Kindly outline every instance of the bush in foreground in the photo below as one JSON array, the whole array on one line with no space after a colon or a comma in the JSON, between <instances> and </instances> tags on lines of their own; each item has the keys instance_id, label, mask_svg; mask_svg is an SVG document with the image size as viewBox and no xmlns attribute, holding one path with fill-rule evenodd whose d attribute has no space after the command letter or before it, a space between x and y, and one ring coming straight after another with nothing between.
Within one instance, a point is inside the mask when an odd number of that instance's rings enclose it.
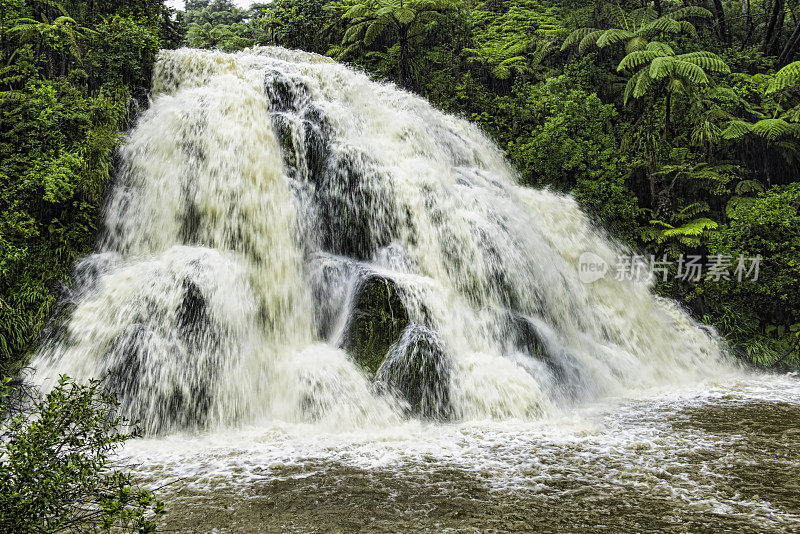
<instances>
[{"instance_id":1,"label":"bush in foreground","mask_svg":"<svg viewBox=\"0 0 800 534\"><path fill-rule=\"evenodd\" d=\"M152 492L133 486L130 474L121 471L113 464L113 452L132 435L123 431L124 421L116 415L118 403L96 380L86 385L72 383L65 377L61 377L56 387L42 398L25 393L7 377L0 384L0 400L3 415L0 424L0 533L123 530L141 532L155 532L155 517L164 511L162 504L155 499Z\"/></svg>"}]
</instances>

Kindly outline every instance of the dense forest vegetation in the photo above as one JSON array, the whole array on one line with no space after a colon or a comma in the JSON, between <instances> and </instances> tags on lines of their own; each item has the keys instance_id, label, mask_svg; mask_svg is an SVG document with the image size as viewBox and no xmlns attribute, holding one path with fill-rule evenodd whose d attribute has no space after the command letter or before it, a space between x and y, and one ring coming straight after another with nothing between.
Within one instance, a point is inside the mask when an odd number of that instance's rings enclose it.
<instances>
[{"instance_id":1,"label":"dense forest vegetation","mask_svg":"<svg viewBox=\"0 0 800 534\"><path fill-rule=\"evenodd\" d=\"M800 6L795 0L673 1L525 0L459 2L452 0L278 0L241 10L228 0L189 0L177 14L157 0L117 1L3 0L0 6L0 180L0 357L6 370L19 364L40 337L77 259L92 247L105 191L114 169L114 152L123 131L146 101L151 68L159 49L186 46L234 51L256 45L277 45L326 54L428 98L437 107L475 121L498 142L521 173L523 184L570 192L608 231L644 254L667 258L672 274L660 282L657 290L684 303L698 319L714 326L731 340L737 351L762 364L796 362L800 328L800 173ZM732 260L731 275L740 256L762 256L758 280L698 278L679 271L681 254Z\"/></svg>"}]
</instances>

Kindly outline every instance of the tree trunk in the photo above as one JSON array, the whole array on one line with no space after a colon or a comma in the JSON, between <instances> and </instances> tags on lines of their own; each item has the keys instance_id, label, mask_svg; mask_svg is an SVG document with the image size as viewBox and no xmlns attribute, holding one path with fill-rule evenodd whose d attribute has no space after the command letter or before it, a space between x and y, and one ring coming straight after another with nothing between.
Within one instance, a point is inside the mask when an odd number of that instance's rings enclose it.
<instances>
[{"instance_id":1,"label":"tree trunk","mask_svg":"<svg viewBox=\"0 0 800 534\"><path fill-rule=\"evenodd\" d=\"M413 91L413 84L410 65L410 47L408 37L408 27L405 26L400 29L400 39L399 43L400 49L398 82L401 87L410 91Z\"/></svg>"},{"instance_id":2,"label":"tree trunk","mask_svg":"<svg viewBox=\"0 0 800 534\"><path fill-rule=\"evenodd\" d=\"M6 49L6 37L5 14L5 2L0 2L0 64L5 65Z\"/></svg>"},{"instance_id":3,"label":"tree trunk","mask_svg":"<svg viewBox=\"0 0 800 534\"><path fill-rule=\"evenodd\" d=\"M742 42L740 50L743 51L752 35L754 29L752 17L750 10L750 0L741 0L742 10L746 20L746 34Z\"/></svg>"},{"instance_id":4,"label":"tree trunk","mask_svg":"<svg viewBox=\"0 0 800 534\"><path fill-rule=\"evenodd\" d=\"M795 52L800 44L800 23L798 23L789 39L786 43L778 59L779 67L789 63Z\"/></svg>"},{"instance_id":5,"label":"tree trunk","mask_svg":"<svg viewBox=\"0 0 800 534\"><path fill-rule=\"evenodd\" d=\"M717 20L719 28L720 37L725 43L729 43L730 37L728 32L727 23L725 15L724 8L721 0L713 0L714 8L716 12Z\"/></svg>"},{"instance_id":6,"label":"tree trunk","mask_svg":"<svg viewBox=\"0 0 800 534\"><path fill-rule=\"evenodd\" d=\"M665 117L664 128L662 134L662 141L666 141L670 125L671 111L671 93L669 90L666 95Z\"/></svg>"},{"instance_id":7,"label":"tree trunk","mask_svg":"<svg viewBox=\"0 0 800 534\"><path fill-rule=\"evenodd\" d=\"M780 35L782 28L778 25L778 21L782 19L782 15L784 11L784 0L774 0L773 7L765 34L762 51L765 55L769 55L778 35Z\"/></svg>"},{"instance_id":8,"label":"tree trunk","mask_svg":"<svg viewBox=\"0 0 800 534\"><path fill-rule=\"evenodd\" d=\"M752 19L750 11L750 0L741 0L742 12L746 22L746 27L749 35L752 31Z\"/></svg>"},{"instance_id":9,"label":"tree trunk","mask_svg":"<svg viewBox=\"0 0 800 534\"><path fill-rule=\"evenodd\" d=\"M655 0L655 5L658 16L659 17L661 17L663 13L663 9L662 5L661 0Z\"/></svg>"}]
</instances>

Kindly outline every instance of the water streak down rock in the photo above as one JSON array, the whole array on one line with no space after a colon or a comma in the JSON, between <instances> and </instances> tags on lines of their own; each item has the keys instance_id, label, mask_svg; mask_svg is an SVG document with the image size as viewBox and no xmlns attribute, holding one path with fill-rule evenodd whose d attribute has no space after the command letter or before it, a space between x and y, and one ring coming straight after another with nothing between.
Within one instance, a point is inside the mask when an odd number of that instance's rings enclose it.
<instances>
[{"instance_id":1,"label":"water streak down rock","mask_svg":"<svg viewBox=\"0 0 800 534\"><path fill-rule=\"evenodd\" d=\"M104 211L103 230L94 253L80 261L77 287L71 292L67 319L34 358L35 380L47 387L61 372L82 380L109 374L109 385L121 395L124 411L151 433L249 423L261 420L310 421L337 429L390 424L411 416L459 419L536 418L573 403L639 388L714 376L728 364L712 334L696 326L674 303L652 296L650 279L619 281L609 277L584 285L578 275L579 257L588 250L610 265L629 251L605 237L567 196L521 187L499 150L473 124L437 111L422 99L316 55L275 48L258 48L234 54L186 49L162 52L154 70L152 101L120 148L120 170Z\"/></svg>"}]
</instances>

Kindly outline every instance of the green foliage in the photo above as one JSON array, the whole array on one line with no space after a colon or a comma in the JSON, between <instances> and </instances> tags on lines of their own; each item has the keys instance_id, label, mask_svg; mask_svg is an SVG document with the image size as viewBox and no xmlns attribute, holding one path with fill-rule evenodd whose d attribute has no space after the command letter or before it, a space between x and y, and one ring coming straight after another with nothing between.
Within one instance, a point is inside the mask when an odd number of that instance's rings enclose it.
<instances>
[{"instance_id":1,"label":"green foliage","mask_svg":"<svg viewBox=\"0 0 800 534\"><path fill-rule=\"evenodd\" d=\"M730 69L717 55L710 52L693 52L676 55L673 49L667 44L654 41L647 44L645 49L631 52L622 59L617 68L619 72L637 70L630 78L625 88L624 95L625 103L630 97L640 98L652 91L659 82L665 82L667 91L671 93L681 93L686 92L695 86L709 83L707 72L729 73Z\"/></svg>"},{"instance_id":2,"label":"green foliage","mask_svg":"<svg viewBox=\"0 0 800 534\"><path fill-rule=\"evenodd\" d=\"M11 368L24 357L49 317L60 285L69 282L69 273L76 259L92 248L100 208L111 173L113 152L121 138L119 133L127 121L130 95L148 85L153 61L158 50L163 7L160 1L144 0L123 7L112 2L68 3L69 11L55 2L4 2L0 15L0 46L6 66L0 68L0 282L0 367Z\"/></svg>"},{"instance_id":3,"label":"green foliage","mask_svg":"<svg viewBox=\"0 0 800 534\"><path fill-rule=\"evenodd\" d=\"M720 254L755 256L760 254L764 259L758 281L745 283L730 288L731 293L751 300L750 305L762 310L772 323L788 326L800 321L800 183L793 183L782 187L776 186L759 195L749 208L738 213L737 217L713 236L709 244L711 253Z\"/></svg>"},{"instance_id":4,"label":"green foliage","mask_svg":"<svg viewBox=\"0 0 800 534\"><path fill-rule=\"evenodd\" d=\"M345 58L354 51L373 45L379 37L388 38L399 47L398 73L397 80L400 85L409 89L413 88L412 68L413 52L419 45L426 34L432 30L445 13L457 9L460 3L455 0L355 0L351 3L347 1L340 6L346 9L342 16L348 26L342 38L343 49L338 53L338 58Z\"/></svg>"},{"instance_id":5,"label":"green foliage","mask_svg":"<svg viewBox=\"0 0 800 534\"><path fill-rule=\"evenodd\" d=\"M540 64L553 45L552 39L558 35L562 26L555 9L546 7L536 0L519 0L505 3L506 11L499 12L485 8L472 10L472 36L476 46L462 49L467 55L467 61L487 68L493 77L503 80L508 79L514 72L525 73Z\"/></svg>"},{"instance_id":6,"label":"green foliage","mask_svg":"<svg viewBox=\"0 0 800 534\"><path fill-rule=\"evenodd\" d=\"M124 421L116 415L118 403L94 382L84 386L72 383L62 376L56 387L42 399L20 399L19 385L15 385L6 377L0 384L0 403L4 417L0 425L0 532L16 534L63 531L85 531L134 530L138 532L155 532L155 517L163 512L163 505L156 500L152 492L133 485L130 475L115 468L112 460L114 451L131 436L121 430Z\"/></svg>"},{"instance_id":7,"label":"green foliage","mask_svg":"<svg viewBox=\"0 0 800 534\"><path fill-rule=\"evenodd\" d=\"M275 44L288 48L301 48L313 52L324 54L329 48L329 42L322 29L331 25L328 13L325 8L328 0L307 0L300 2L293 0L274 0L268 4L264 4L262 10L257 3L251 6L251 16L260 26L264 30L264 35L257 38L260 44Z\"/></svg>"},{"instance_id":8,"label":"green foliage","mask_svg":"<svg viewBox=\"0 0 800 534\"><path fill-rule=\"evenodd\" d=\"M652 243L658 247L658 252L666 254L671 257L676 258L682 254L694 251L703 245L711 234L718 228L718 223L706 217L695 217L710 210L706 202L697 202L687 206L672 214L669 221L655 219L649 220L649 226L640 229L640 235L643 243Z\"/></svg>"},{"instance_id":9,"label":"green foliage","mask_svg":"<svg viewBox=\"0 0 800 534\"><path fill-rule=\"evenodd\" d=\"M614 26L606 29L584 27L575 30L563 41L561 49L565 50L577 43L579 54L586 54L593 45L599 48L624 43L626 53L644 50L651 39L657 37L661 38L674 36L683 33L693 36L697 35L695 27L686 19L693 18L708 18L712 16L709 11L698 6L688 6L671 12L659 17L657 12L649 8L641 8L627 13L618 4L610 7L608 12Z\"/></svg>"},{"instance_id":10,"label":"green foliage","mask_svg":"<svg viewBox=\"0 0 800 534\"><path fill-rule=\"evenodd\" d=\"M516 119L517 123L508 138L508 153L523 171L523 181L528 184L553 185L562 190L568 190L575 186L580 179L596 179L605 174L616 175L624 172L615 152L617 144L613 124L616 114L613 106L603 104L596 95L577 89L567 89L570 85L566 78L553 78L544 83L533 85L523 85L515 88L510 111Z\"/></svg>"},{"instance_id":11,"label":"green foliage","mask_svg":"<svg viewBox=\"0 0 800 534\"><path fill-rule=\"evenodd\" d=\"M766 92L770 93L783 90L787 88L794 87L800 84L800 61L795 61L795 62L788 64L777 72L770 86Z\"/></svg>"},{"instance_id":12,"label":"green foliage","mask_svg":"<svg viewBox=\"0 0 800 534\"><path fill-rule=\"evenodd\" d=\"M758 280L724 281L707 288L705 292L707 302L712 309L727 309L729 314L749 317L748 321L734 321L723 330L726 335L745 345L752 339L761 339L759 347L762 360L769 360L793 343L790 333L800 321L800 182L783 186L776 186L762 193L745 210L737 210L737 217L711 237L708 247L711 253L732 256L762 257Z\"/></svg>"}]
</instances>

